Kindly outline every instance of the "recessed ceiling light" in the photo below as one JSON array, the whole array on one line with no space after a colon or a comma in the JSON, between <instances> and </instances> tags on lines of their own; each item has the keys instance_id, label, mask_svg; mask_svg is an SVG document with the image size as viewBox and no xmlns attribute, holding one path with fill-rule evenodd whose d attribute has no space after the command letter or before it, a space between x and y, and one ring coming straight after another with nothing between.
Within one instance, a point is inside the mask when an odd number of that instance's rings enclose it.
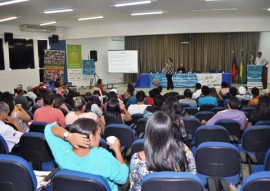
<instances>
[{"instance_id":1,"label":"recessed ceiling light","mask_svg":"<svg viewBox=\"0 0 270 191\"><path fill-rule=\"evenodd\" d=\"M30 0L12 0L10 1L5 1L0 3L0 7L1 6L12 4L23 2L28 1Z\"/></svg>"},{"instance_id":2,"label":"recessed ceiling light","mask_svg":"<svg viewBox=\"0 0 270 191\"><path fill-rule=\"evenodd\" d=\"M78 21L91 20L97 19L101 19L105 17L102 16L98 16L94 17L90 17L82 18L78 18Z\"/></svg>"},{"instance_id":3,"label":"recessed ceiling light","mask_svg":"<svg viewBox=\"0 0 270 191\"><path fill-rule=\"evenodd\" d=\"M150 12L136 13L132 13L131 16L137 16L146 15L150 15L163 14L163 11L158 11L154 12Z\"/></svg>"},{"instance_id":4,"label":"recessed ceiling light","mask_svg":"<svg viewBox=\"0 0 270 191\"><path fill-rule=\"evenodd\" d=\"M124 3L116 4L113 6L117 7L130 6L136 5L147 4L151 3L151 1L149 0L147 1L140 1L136 2Z\"/></svg>"},{"instance_id":5,"label":"recessed ceiling light","mask_svg":"<svg viewBox=\"0 0 270 191\"><path fill-rule=\"evenodd\" d=\"M215 8L217 9L196 9L191 11L196 12L203 12L218 11L235 11L239 9L235 8L229 8L219 9Z\"/></svg>"},{"instance_id":6,"label":"recessed ceiling light","mask_svg":"<svg viewBox=\"0 0 270 191\"><path fill-rule=\"evenodd\" d=\"M0 22L3 22L16 19L19 17L14 16L13 17L3 18L5 19L0 19Z\"/></svg>"},{"instance_id":7,"label":"recessed ceiling light","mask_svg":"<svg viewBox=\"0 0 270 191\"><path fill-rule=\"evenodd\" d=\"M57 23L56 21L49 21L51 22L41 23L40 26L42 26L49 25Z\"/></svg>"},{"instance_id":8,"label":"recessed ceiling light","mask_svg":"<svg viewBox=\"0 0 270 191\"><path fill-rule=\"evenodd\" d=\"M43 12L46 14L50 14L57 13L70 12L75 11L72 9L61 9L57 10L45 11Z\"/></svg>"},{"instance_id":9,"label":"recessed ceiling light","mask_svg":"<svg viewBox=\"0 0 270 191\"><path fill-rule=\"evenodd\" d=\"M267 11L270 11L270 8L268 8Z\"/></svg>"}]
</instances>

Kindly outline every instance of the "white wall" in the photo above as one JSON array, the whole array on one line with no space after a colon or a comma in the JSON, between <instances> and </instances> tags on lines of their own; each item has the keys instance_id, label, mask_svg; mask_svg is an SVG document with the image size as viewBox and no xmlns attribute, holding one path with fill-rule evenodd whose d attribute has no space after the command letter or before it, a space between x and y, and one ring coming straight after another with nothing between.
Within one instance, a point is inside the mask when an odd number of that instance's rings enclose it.
<instances>
[{"instance_id":1,"label":"white wall","mask_svg":"<svg viewBox=\"0 0 270 191\"><path fill-rule=\"evenodd\" d=\"M53 34L48 33L23 32L18 29L20 28L16 26L12 26L0 25L0 38L4 38L4 34L5 32L9 32L13 33L13 38L16 39L16 38L21 39L33 39L34 43L34 57L35 69L25 69L11 70L9 66L9 56L8 43L4 43L3 47L4 51L4 56L5 70L0 70L0 91L8 91L13 92L13 89L17 87L18 84L22 84L25 88L29 85L33 86L37 86L39 82L39 70L38 53L37 40L47 40L49 39L47 38ZM58 30L53 33L58 35L61 40L63 37L63 29L57 29Z\"/></svg>"},{"instance_id":2,"label":"white wall","mask_svg":"<svg viewBox=\"0 0 270 191\"><path fill-rule=\"evenodd\" d=\"M105 37L103 38L84 39L72 40L67 40L67 44L71 44L80 45L82 46L82 59L89 59L90 50L96 50L97 52L97 62L95 62L95 71L98 77L102 79L103 83L107 84L108 83L115 83L122 82L123 80L123 74L112 74L108 73L108 50L123 50L124 48L124 41L112 41L111 37ZM87 81L85 85L89 85L91 83ZM98 79L96 76L96 80Z\"/></svg>"},{"instance_id":3,"label":"white wall","mask_svg":"<svg viewBox=\"0 0 270 191\"><path fill-rule=\"evenodd\" d=\"M269 17L247 17L241 18L237 17L231 17L229 16L225 18L221 17L197 18L191 18L168 20L161 20L152 22L148 20L146 21L142 20L139 22L122 23L118 23L87 25L87 23L84 27L80 27L66 28L64 31L64 39L93 38L99 37L118 36L128 36L152 34L194 33L221 32L255 32L270 31L270 25L265 23L269 23Z\"/></svg>"}]
</instances>

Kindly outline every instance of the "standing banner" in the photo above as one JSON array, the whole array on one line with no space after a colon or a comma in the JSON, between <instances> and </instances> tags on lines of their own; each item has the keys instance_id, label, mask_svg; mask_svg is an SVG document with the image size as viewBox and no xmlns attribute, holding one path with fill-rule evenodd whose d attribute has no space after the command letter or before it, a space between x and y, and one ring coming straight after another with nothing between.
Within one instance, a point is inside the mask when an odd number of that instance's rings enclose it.
<instances>
[{"instance_id":1,"label":"standing banner","mask_svg":"<svg viewBox=\"0 0 270 191\"><path fill-rule=\"evenodd\" d=\"M65 51L51 50L45 50L44 57L44 83L47 84L49 80L54 80L54 81L58 78L60 78L62 80L64 80L64 69L65 55Z\"/></svg>"},{"instance_id":2,"label":"standing banner","mask_svg":"<svg viewBox=\"0 0 270 191\"><path fill-rule=\"evenodd\" d=\"M82 86L82 60L81 49L81 45L67 45L67 65L68 81L73 83L71 85ZM89 85L89 82L88 83Z\"/></svg>"},{"instance_id":3,"label":"standing banner","mask_svg":"<svg viewBox=\"0 0 270 191\"><path fill-rule=\"evenodd\" d=\"M263 65L247 65L247 86L250 88L256 87L258 88L262 88L262 75Z\"/></svg>"},{"instance_id":4,"label":"standing banner","mask_svg":"<svg viewBox=\"0 0 270 191\"><path fill-rule=\"evenodd\" d=\"M92 59L88 60L84 60L82 61L83 65L82 69L83 79L81 79L85 82L87 82L86 86L87 85L91 84L89 85L91 86L95 85L93 84L94 82L94 75L95 71L94 64L95 61ZM92 81L92 85L91 83Z\"/></svg>"}]
</instances>

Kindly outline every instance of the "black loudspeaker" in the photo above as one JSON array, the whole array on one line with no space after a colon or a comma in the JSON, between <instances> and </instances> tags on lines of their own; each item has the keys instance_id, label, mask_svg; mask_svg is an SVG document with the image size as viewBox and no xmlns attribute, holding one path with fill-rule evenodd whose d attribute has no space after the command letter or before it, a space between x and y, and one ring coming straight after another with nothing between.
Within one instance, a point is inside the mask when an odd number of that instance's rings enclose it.
<instances>
[{"instance_id":1,"label":"black loudspeaker","mask_svg":"<svg viewBox=\"0 0 270 191\"><path fill-rule=\"evenodd\" d=\"M8 42L12 42L13 40L13 33L4 33L4 37L5 43Z\"/></svg>"},{"instance_id":2,"label":"black loudspeaker","mask_svg":"<svg viewBox=\"0 0 270 191\"><path fill-rule=\"evenodd\" d=\"M58 43L59 40L59 36L57 35L52 35L52 43Z\"/></svg>"},{"instance_id":3,"label":"black loudspeaker","mask_svg":"<svg viewBox=\"0 0 270 191\"><path fill-rule=\"evenodd\" d=\"M90 59L95 59L93 60L97 61L97 51L95 50L91 50L90 53Z\"/></svg>"}]
</instances>

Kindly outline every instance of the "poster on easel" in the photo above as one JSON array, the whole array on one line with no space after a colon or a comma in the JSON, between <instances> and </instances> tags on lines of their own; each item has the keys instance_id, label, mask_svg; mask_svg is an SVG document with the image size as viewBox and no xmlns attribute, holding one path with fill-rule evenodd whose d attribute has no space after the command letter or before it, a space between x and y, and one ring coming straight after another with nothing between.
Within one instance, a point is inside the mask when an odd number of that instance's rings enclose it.
<instances>
[{"instance_id":1,"label":"poster on easel","mask_svg":"<svg viewBox=\"0 0 270 191\"><path fill-rule=\"evenodd\" d=\"M92 59L89 60L84 60L83 59L82 64L83 62L82 67L83 65L82 69L82 73L83 81L85 81L90 82L90 86L91 86L91 81L93 83L94 79L94 60ZM92 84L93 85L95 84Z\"/></svg>"},{"instance_id":2,"label":"poster on easel","mask_svg":"<svg viewBox=\"0 0 270 191\"><path fill-rule=\"evenodd\" d=\"M67 45L67 70L68 82L71 82L73 86L83 86L81 85L82 79L82 62L81 49L81 45Z\"/></svg>"},{"instance_id":3,"label":"poster on easel","mask_svg":"<svg viewBox=\"0 0 270 191\"><path fill-rule=\"evenodd\" d=\"M64 69L65 55L65 51L51 50L45 50L44 55L44 83L47 84L49 80L54 80L54 81L58 78L60 78L62 80L64 80Z\"/></svg>"}]
</instances>

